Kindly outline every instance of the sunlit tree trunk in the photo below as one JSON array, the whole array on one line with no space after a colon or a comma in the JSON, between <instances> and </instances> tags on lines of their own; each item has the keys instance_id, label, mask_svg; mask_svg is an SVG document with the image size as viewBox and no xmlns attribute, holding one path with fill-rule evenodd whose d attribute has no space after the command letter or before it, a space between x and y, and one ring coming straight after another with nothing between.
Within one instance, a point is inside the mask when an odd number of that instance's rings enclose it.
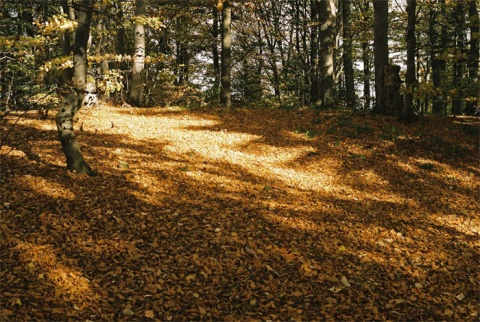
<instances>
[{"instance_id":1,"label":"sunlit tree trunk","mask_svg":"<svg viewBox=\"0 0 480 322\"><path fill-rule=\"evenodd\" d=\"M145 0L135 0L135 16L136 20L134 26L134 38L135 50L133 59L132 78L129 95L129 101L135 106L139 107L143 105L143 100L145 77L144 73L145 51L145 30L143 22L137 20L145 16Z\"/></svg>"},{"instance_id":2,"label":"sunlit tree trunk","mask_svg":"<svg viewBox=\"0 0 480 322\"><path fill-rule=\"evenodd\" d=\"M401 114L401 119L406 122L410 122L414 120L414 110L413 106L414 90L416 81L415 76L415 62L416 40L415 32L416 20L416 0L408 0L407 4L408 22L406 39L407 43L407 60L406 83L406 89L405 100Z\"/></svg>"},{"instance_id":3,"label":"sunlit tree trunk","mask_svg":"<svg viewBox=\"0 0 480 322\"><path fill-rule=\"evenodd\" d=\"M374 113L381 114L386 114L386 108L383 101L384 91L384 69L387 64L388 66L388 57L389 53L388 48L388 0L373 0L374 10L374 54L375 76L375 104L373 110Z\"/></svg>"},{"instance_id":4,"label":"sunlit tree trunk","mask_svg":"<svg viewBox=\"0 0 480 322\"><path fill-rule=\"evenodd\" d=\"M334 95L335 77L335 57L334 57L336 42L335 24L336 14L336 7L335 0L319 0L319 25L320 23L319 38L320 45L319 58L320 86L320 100L314 105L324 108L330 108L334 107L335 99Z\"/></svg>"},{"instance_id":5,"label":"sunlit tree trunk","mask_svg":"<svg viewBox=\"0 0 480 322\"><path fill-rule=\"evenodd\" d=\"M65 31L62 36L61 45L62 49L62 53L65 57L71 55L72 49L72 38L74 38L74 33L69 31ZM61 0L61 10L63 14L73 20L75 20L75 16L74 11L71 5L69 5L68 0ZM64 83L67 83L71 81L73 77L73 68L68 67L63 70L62 74Z\"/></svg>"},{"instance_id":6,"label":"sunlit tree trunk","mask_svg":"<svg viewBox=\"0 0 480 322\"><path fill-rule=\"evenodd\" d=\"M96 97L94 84L87 82L87 72L88 68L87 53L87 47L93 11L93 6L94 0L84 0L79 3L78 18L78 26L75 35L75 39L73 47L73 59L74 71L73 80L75 91L69 95L61 104L56 117L56 123L63 151L66 157L67 169L82 174L94 175L95 173L84 159L74 133L73 126L73 119L76 112L83 107L93 106L96 102Z\"/></svg>"},{"instance_id":7,"label":"sunlit tree trunk","mask_svg":"<svg viewBox=\"0 0 480 322\"><path fill-rule=\"evenodd\" d=\"M231 21L232 9L229 0L223 2L222 21L222 36L221 59L221 87L220 102L222 106L227 107L231 107L231 44L232 40L231 29Z\"/></svg>"}]
</instances>

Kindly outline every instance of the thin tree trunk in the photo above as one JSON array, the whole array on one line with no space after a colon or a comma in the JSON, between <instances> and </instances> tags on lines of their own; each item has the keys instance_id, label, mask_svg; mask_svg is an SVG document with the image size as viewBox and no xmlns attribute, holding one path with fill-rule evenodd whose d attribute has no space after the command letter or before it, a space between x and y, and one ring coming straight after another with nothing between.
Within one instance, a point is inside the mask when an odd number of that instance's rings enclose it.
<instances>
[{"instance_id":1,"label":"thin tree trunk","mask_svg":"<svg viewBox=\"0 0 480 322\"><path fill-rule=\"evenodd\" d=\"M432 78L433 84L435 91L432 104L432 113L437 114L446 114L446 104L444 86L444 77L446 64L444 58L442 58L444 51L446 48L446 29L444 21L440 24L438 22L444 20L439 17L438 6L441 6L440 10L441 18L445 18L445 0L441 0L437 3L437 7L431 6L429 22L431 50L430 55L431 56Z\"/></svg>"},{"instance_id":2,"label":"thin tree trunk","mask_svg":"<svg viewBox=\"0 0 480 322\"><path fill-rule=\"evenodd\" d=\"M464 108L464 86L462 86L466 61L463 57L466 56L465 39L465 5L462 1L458 1L455 5L453 21L454 26L454 42L456 50L456 58L454 63L453 84L456 90L452 99L452 115L460 115Z\"/></svg>"},{"instance_id":3,"label":"thin tree trunk","mask_svg":"<svg viewBox=\"0 0 480 322\"><path fill-rule=\"evenodd\" d=\"M145 61L145 31L144 24L138 21L135 21L134 30L134 37L135 51L133 61L132 74L132 78L129 96L129 101L135 106L142 107L143 101L145 77L144 69ZM145 0L136 0L135 16L138 19L145 15Z\"/></svg>"},{"instance_id":4,"label":"thin tree trunk","mask_svg":"<svg viewBox=\"0 0 480 322\"><path fill-rule=\"evenodd\" d=\"M321 95L320 91L319 66L319 27L320 29L319 22L318 14L319 6L319 0L312 0L311 3L311 18L310 16L311 24L310 57L310 70L311 98L310 100L312 105L316 106L319 102Z\"/></svg>"},{"instance_id":5,"label":"thin tree trunk","mask_svg":"<svg viewBox=\"0 0 480 322\"><path fill-rule=\"evenodd\" d=\"M219 16L217 8L213 8L213 15L212 38L213 38L212 45L212 52L213 60L215 92L218 93L217 91L220 86L220 69L219 52L218 47L219 25Z\"/></svg>"},{"instance_id":6,"label":"thin tree trunk","mask_svg":"<svg viewBox=\"0 0 480 322\"><path fill-rule=\"evenodd\" d=\"M364 108L369 110L371 103L370 105L371 99L371 90L370 92L371 87L370 83L371 71L371 56L369 48L369 43L367 39L362 42L362 51L363 73L363 84ZM363 0L362 6L363 18L363 22L367 25L369 21L369 13L368 15L370 4L370 0Z\"/></svg>"},{"instance_id":7,"label":"thin tree trunk","mask_svg":"<svg viewBox=\"0 0 480 322\"><path fill-rule=\"evenodd\" d=\"M386 114L386 107L383 101L384 91L384 69L387 64L388 66L388 54L389 56L388 47L388 0L373 0L374 10L374 54L375 76L375 104L373 110L374 113L379 114Z\"/></svg>"},{"instance_id":8,"label":"thin tree trunk","mask_svg":"<svg viewBox=\"0 0 480 322\"><path fill-rule=\"evenodd\" d=\"M406 122L410 122L414 120L414 112L413 103L415 84L415 62L416 40L415 32L416 20L416 0L408 0L407 3L408 23L406 39L407 43L407 60L406 83L406 89L405 100L401 114L401 119Z\"/></svg>"},{"instance_id":9,"label":"thin tree trunk","mask_svg":"<svg viewBox=\"0 0 480 322\"><path fill-rule=\"evenodd\" d=\"M65 31L62 36L62 53L65 57L71 55L72 51L72 46L71 42L74 37L74 33L69 31ZM75 16L73 10L69 4L68 5L68 0L61 0L61 9L64 15L68 16L70 19L74 20ZM67 83L71 81L73 77L73 68L69 67L63 70L62 75L64 83Z\"/></svg>"},{"instance_id":10,"label":"thin tree trunk","mask_svg":"<svg viewBox=\"0 0 480 322\"><path fill-rule=\"evenodd\" d=\"M465 114L470 115L474 115L478 108L480 88L479 81L479 67L480 55L479 51L480 29L479 15L476 4L478 0L469 0L469 13L470 35L469 47L468 64L468 73L470 80L472 84L472 93L469 95L473 98L466 102Z\"/></svg>"},{"instance_id":11,"label":"thin tree trunk","mask_svg":"<svg viewBox=\"0 0 480 322\"><path fill-rule=\"evenodd\" d=\"M221 60L221 86L220 103L225 107L231 107L231 44L232 40L231 35L231 20L232 8L229 0L223 2L222 21L222 37Z\"/></svg>"},{"instance_id":12,"label":"thin tree trunk","mask_svg":"<svg viewBox=\"0 0 480 322\"><path fill-rule=\"evenodd\" d=\"M94 175L96 174L84 159L74 133L73 126L73 119L76 112L81 108L85 106L93 106L96 102L95 88L92 88L91 83L87 85L87 71L88 67L87 54L87 48L89 33L93 12L93 6L94 0L84 0L80 2L78 17L78 26L76 31L73 49L73 54L74 74L73 79L75 88L75 92L69 95L61 105L56 117L56 123L62 148L66 157L67 169L82 174Z\"/></svg>"},{"instance_id":13,"label":"thin tree trunk","mask_svg":"<svg viewBox=\"0 0 480 322\"><path fill-rule=\"evenodd\" d=\"M346 104L347 108L354 108L356 105L356 96L354 78L354 73L352 55L352 47L351 16L351 0L344 0L342 3L343 37L343 48L344 46L343 58L345 81L346 100Z\"/></svg>"}]
</instances>

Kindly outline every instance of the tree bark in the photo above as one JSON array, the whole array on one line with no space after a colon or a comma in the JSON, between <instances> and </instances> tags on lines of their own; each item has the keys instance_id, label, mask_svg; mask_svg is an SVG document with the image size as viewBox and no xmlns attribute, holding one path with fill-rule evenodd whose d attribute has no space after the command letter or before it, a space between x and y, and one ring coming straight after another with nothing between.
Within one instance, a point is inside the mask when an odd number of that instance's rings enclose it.
<instances>
[{"instance_id":1,"label":"tree bark","mask_svg":"<svg viewBox=\"0 0 480 322\"><path fill-rule=\"evenodd\" d=\"M318 16L319 4L318 0L312 0L311 3L310 17L311 23L310 58L310 85L311 87L310 92L311 96L310 101L313 106L316 106L320 99L321 95L320 91L319 68L319 20Z\"/></svg>"},{"instance_id":2,"label":"tree bark","mask_svg":"<svg viewBox=\"0 0 480 322\"><path fill-rule=\"evenodd\" d=\"M222 21L222 36L221 59L221 87L220 102L222 106L227 107L231 107L231 44L232 40L231 31L231 20L232 8L229 0L223 2Z\"/></svg>"},{"instance_id":3,"label":"tree bark","mask_svg":"<svg viewBox=\"0 0 480 322\"><path fill-rule=\"evenodd\" d=\"M430 42L431 46L430 52L432 72L432 80L435 91L432 100L432 113L437 114L446 114L446 103L444 86L444 82L443 80L446 66L445 59L442 57L446 48L446 31L445 22L438 23L444 19L440 19L439 12L440 10L441 17L445 18L445 0L441 0L437 3L437 7L431 5L429 23ZM442 7L439 10L438 6Z\"/></svg>"},{"instance_id":4,"label":"tree bark","mask_svg":"<svg viewBox=\"0 0 480 322\"><path fill-rule=\"evenodd\" d=\"M385 109L384 115L400 116L403 106L403 99L400 93L401 84L402 82L399 73L401 69L399 65L388 64L384 66L383 80L384 82L382 90L382 103Z\"/></svg>"},{"instance_id":5,"label":"tree bark","mask_svg":"<svg viewBox=\"0 0 480 322\"><path fill-rule=\"evenodd\" d=\"M96 174L84 159L74 133L73 126L73 119L76 112L81 108L85 106L93 106L96 102L96 95L91 83L87 83L87 71L88 67L87 54L87 48L89 33L93 12L93 6L94 0L82 0L80 3L78 17L78 26L75 35L75 39L73 47L73 59L74 69L73 82L76 90L66 98L61 105L56 117L56 123L63 151L66 157L67 169L71 171L75 171L79 174L95 175Z\"/></svg>"},{"instance_id":6,"label":"tree bark","mask_svg":"<svg viewBox=\"0 0 480 322\"><path fill-rule=\"evenodd\" d=\"M62 36L62 54L65 56L69 56L72 51L72 46L71 41L75 34L69 31L65 31ZM61 11L63 11L63 14L67 16L74 21L75 15L72 8L68 3L68 0L61 0ZM62 73L63 81L66 84L72 81L73 75L73 68L69 67L64 69Z\"/></svg>"},{"instance_id":7,"label":"tree bark","mask_svg":"<svg viewBox=\"0 0 480 322\"><path fill-rule=\"evenodd\" d=\"M415 32L416 22L416 0L408 0L407 4L408 22L406 39L407 43L407 60L406 83L406 89L405 100L403 108L401 114L401 119L405 122L412 122L414 119L414 111L413 102L416 79L415 68L415 62L416 40Z\"/></svg>"},{"instance_id":8,"label":"tree bark","mask_svg":"<svg viewBox=\"0 0 480 322\"><path fill-rule=\"evenodd\" d=\"M344 0L342 3L342 10L343 32L343 59L345 80L346 102L346 108L356 108L356 96L354 78L354 73L352 55L352 43L351 20L351 0Z\"/></svg>"},{"instance_id":9,"label":"tree bark","mask_svg":"<svg viewBox=\"0 0 480 322\"><path fill-rule=\"evenodd\" d=\"M379 114L386 114L386 108L383 101L384 93L384 69L388 64L388 57L389 53L388 48L388 0L373 0L374 10L374 54L375 76L375 104L373 110L374 113Z\"/></svg>"},{"instance_id":10,"label":"tree bark","mask_svg":"<svg viewBox=\"0 0 480 322\"><path fill-rule=\"evenodd\" d=\"M453 21L452 22L454 26L454 43L456 50L455 55L456 55L453 67L453 83L455 91L452 95L452 109L451 111L453 115L460 115L464 108L465 99L464 72L466 61L465 56L467 55L465 43L465 3L462 1L457 1L455 4Z\"/></svg>"},{"instance_id":11,"label":"tree bark","mask_svg":"<svg viewBox=\"0 0 480 322\"><path fill-rule=\"evenodd\" d=\"M143 100L145 77L144 73L145 57L145 31L144 24L138 21L135 21L134 30L134 37L135 51L133 61L132 74L132 78L129 96L129 101L135 106L139 107L143 105ZM145 15L145 0L136 0L135 5L135 16L138 20Z\"/></svg>"},{"instance_id":12,"label":"tree bark","mask_svg":"<svg viewBox=\"0 0 480 322\"><path fill-rule=\"evenodd\" d=\"M477 8L476 4L477 0L469 0L469 14L470 34L468 62L468 73L472 87L471 99L466 102L465 114L470 115L474 115L476 112L479 113L478 109L478 105L479 101L478 93L480 93L479 74L479 68L480 54L479 50L480 30L479 14Z\"/></svg>"},{"instance_id":13,"label":"tree bark","mask_svg":"<svg viewBox=\"0 0 480 322\"><path fill-rule=\"evenodd\" d=\"M362 42L362 52L363 70L363 74L364 108L369 110L371 99L370 83L371 71L371 55L369 47L369 43L367 39ZM362 8L363 14L363 20L366 25L369 20L369 14L368 13L370 5L370 0L364 0Z\"/></svg>"},{"instance_id":14,"label":"tree bark","mask_svg":"<svg viewBox=\"0 0 480 322\"><path fill-rule=\"evenodd\" d=\"M334 93L335 79L335 57L334 57L336 42L335 26L336 14L336 6L334 0L319 0L319 21L320 25L319 38L320 43L319 60L320 84L320 100L314 105L324 108L330 108L334 107L335 99Z\"/></svg>"}]
</instances>

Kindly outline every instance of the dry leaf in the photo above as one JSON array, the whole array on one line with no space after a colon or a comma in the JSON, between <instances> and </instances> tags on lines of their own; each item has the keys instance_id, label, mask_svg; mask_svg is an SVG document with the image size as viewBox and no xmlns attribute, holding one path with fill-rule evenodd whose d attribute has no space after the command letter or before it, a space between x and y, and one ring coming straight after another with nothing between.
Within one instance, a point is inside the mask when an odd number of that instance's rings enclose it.
<instances>
[{"instance_id":1,"label":"dry leaf","mask_svg":"<svg viewBox=\"0 0 480 322\"><path fill-rule=\"evenodd\" d=\"M154 311L152 310L146 310L145 313L145 317L152 319L154 318Z\"/></svg>"},{"instance_id":2,"label":"dry leaf","mask_svg":"<svg viewBox=\"0 0 480 322\"><path fill-rule=\"evenodd\" d=\"M134 315L134 312L129 308L127 308L123 310L122 313L124 315L130 317Z\"/></svg>"}]
</instances>

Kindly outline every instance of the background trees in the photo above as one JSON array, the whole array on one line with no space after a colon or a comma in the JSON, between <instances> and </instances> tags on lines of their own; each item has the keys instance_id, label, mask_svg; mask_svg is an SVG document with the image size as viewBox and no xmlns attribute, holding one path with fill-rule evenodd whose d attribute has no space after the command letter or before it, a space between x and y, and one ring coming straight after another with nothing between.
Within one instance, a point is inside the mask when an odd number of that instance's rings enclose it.
<instances>
[{"instance_id":1,"label":"background trees","mask_svg":"<svg viewBox=\"0 0 480 322\"><path fill-rule=\"evenodd\" d=\"M386 108L382 100L382 75L384 66L389 63L400 65L401 91L413 111L443 114L475 113L478 106L478 12L475 0L420 2L415 9L416 23L410 23L408 36L419 40L409 51L416 58L415 69L407 92L405 85L407 66L407 1L374 1L374 6L363 0L341 1L328 0L262 1L140 1L116 0L96 2L89 37L89 69L104 97L117 102L127 102L135 106L178 105L199 106L206 103L228 105L298 107L303 106L369 108L380 114L400 114ZM0 78L2 109L38 105L53 106L65 78L71 77L72 59L69 55L78 18L72 12L79 5L77 1L61 0L54 6L31 0L14 1L6 0L0 11ZM371 105L371 86L375 84L375 104ZM372 71L373 56L376 64Z\"/></svg>"}]
</instances>

